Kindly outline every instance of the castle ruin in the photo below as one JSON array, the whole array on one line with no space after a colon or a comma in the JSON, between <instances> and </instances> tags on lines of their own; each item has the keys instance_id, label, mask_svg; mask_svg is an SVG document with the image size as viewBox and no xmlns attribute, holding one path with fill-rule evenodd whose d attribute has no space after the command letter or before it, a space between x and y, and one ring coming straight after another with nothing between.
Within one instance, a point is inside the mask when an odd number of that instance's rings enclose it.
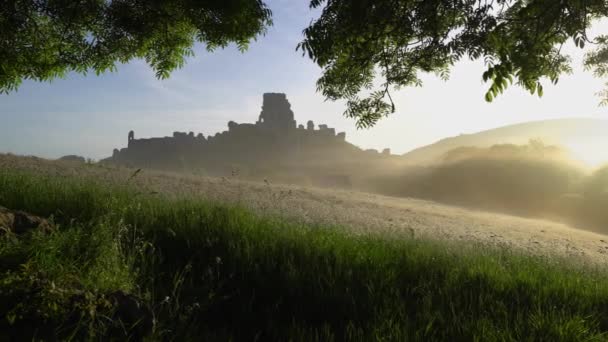
<instances>
[{"instance_id":1,"label":"castle ruin","mask_svg":"<svg viewBox=\"0 0 608 342\"><path fill-rule=\"evenodd\" d=\"M313 121L308 121L305 128L304 124L297 125L291 106L284 93L264 93L261 113L255 123L237 123L229 120L227 130L206 137L201 133L174 132L171 137L136 139L134 131L128 132L127 148L115 149L112 156L103 161L135 167L140 167L164 170L204 170L206 174L217 175L225 175L235 168L245 170L252 176L267 174L280 169L314 167L322 163L336 165L345 160L359 160L363 158L370 159L369 155L357 147L347 142L345 132L336 133L334 129L322 124L316 129ZM389 155L377 154L385 157Z\"/></svg>"}]
</instances>

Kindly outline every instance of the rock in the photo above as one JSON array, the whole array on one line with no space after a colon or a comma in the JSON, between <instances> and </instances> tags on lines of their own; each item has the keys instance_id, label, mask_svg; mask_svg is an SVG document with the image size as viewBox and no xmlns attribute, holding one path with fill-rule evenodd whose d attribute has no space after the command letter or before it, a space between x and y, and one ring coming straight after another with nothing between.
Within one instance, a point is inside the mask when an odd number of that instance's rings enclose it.
<instances>
[{"instance_id":1,"label":"rock","mask_svg":"<svg viewBox=\"0 0 608 342\"><path fill-rule=\"evenodd\" d=\"M54 230L54 228L46 219L26 213L22 211L14 211L0 206L0 234L9 232L17 235L21 235L31 231L36 230L48 233Z\"/></svg>"}]
</instances>

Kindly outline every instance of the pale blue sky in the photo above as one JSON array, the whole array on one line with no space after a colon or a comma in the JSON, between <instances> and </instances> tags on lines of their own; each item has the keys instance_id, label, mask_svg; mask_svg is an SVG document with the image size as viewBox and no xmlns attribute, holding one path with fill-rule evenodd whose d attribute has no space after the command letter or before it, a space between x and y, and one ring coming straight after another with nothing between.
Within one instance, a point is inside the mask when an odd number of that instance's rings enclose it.
<instances>
[{"instance_id":1,"label":"pale blue sky","mask_svg":"<svg viewBox=\"0 0 608 342\"><path fill-rule=\"evenodd\" d=\"M315 16L308 8L308 0L268 0L268 4L273 11L275 25L242 55L233 47L210 54L200 46L184 68L173 73L169 80L159 81L143 61L134 61L118 68L118 72L97 76L69 75L66 79L56 80L51 83L25 82L17 92L0 96L0 151L54 158L68 154L77 154L97 159L111 155L113 147L125 147L128 131L133 129L138 137L166 136L177 130L199 132L209 135L226 129L228 121L254 122L259 114L263 92L286 92L299 123L303 123L310 119L347 132L347 140L365 148L390 148L398 154L448 136L477 131L517 122L563 117L587 117L608 118L607 108L599 108L594 93L603 88L603 82L580 70L581 52L572 47L576 73L562 78L557 87L546 85L544 97L540 100L514 87L492 104L485 103L483 97L486 87L481 80L483 62L464 62L457 65L449 82L443 82L432 76L424 76L424 88L408 89L396 92L397 113L371 130L357 131L353 122L342 117L343 104L326 102L315 90L315 83L320 74L319 68L295 50L295 46L302 38L301 32ZM602 25L597 30L606 31L607 25Z\"/></svg>"}]
</instances>

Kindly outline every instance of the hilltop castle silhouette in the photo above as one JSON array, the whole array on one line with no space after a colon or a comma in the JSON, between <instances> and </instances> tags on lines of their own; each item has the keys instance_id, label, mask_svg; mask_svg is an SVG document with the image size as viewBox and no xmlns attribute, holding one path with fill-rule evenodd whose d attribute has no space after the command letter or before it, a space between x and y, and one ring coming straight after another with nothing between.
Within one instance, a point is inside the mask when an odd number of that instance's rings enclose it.
<instances>
[{"instance_id":1,"label":"hilltop castle silhouette","mask_svg":"<svg viewBox=\"0 0 608 342\"><path fill-rule=\"evenodd\" d=\"M336 134L335 129L320 124L316 130L313 121L308 121L306 126L297 124L290 104L284 93L264 93L263 98L263 106L257 122L240 124L233 121L228 121L228 130L208 137L201 134L174 132L172 137L137 139L133 130L128 133L127 148L115 149L112 156L104 161L134 167L141 167L165 170L203 170L210 175L223 175L236 168L250 175L260 174L279 168L293 167L304 164L325 163L338 164L342 161L349 160L391 157L388 149L379 154L376 150L363 150L347 142L345 132Z\"/></svg>"}]
</instances>

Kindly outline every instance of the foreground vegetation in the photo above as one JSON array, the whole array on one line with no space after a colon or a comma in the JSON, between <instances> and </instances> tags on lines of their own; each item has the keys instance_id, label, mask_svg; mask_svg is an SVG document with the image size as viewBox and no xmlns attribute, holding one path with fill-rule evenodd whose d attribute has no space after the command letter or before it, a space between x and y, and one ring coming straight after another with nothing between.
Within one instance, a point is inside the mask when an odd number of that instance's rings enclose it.
<instances>
[{"instance_id":1,"label":"foreground vegetation","mask_svg":"<svg viewBox=\"0 0 608 342\"><path fill-rule=\"evenodd\" d=\"M33 231L19 235L4 232L0 240L0 339L81 339L218 340L418 340L585 341L604 340L608 329L608 278L602 270L571 264L565 261L535 258L502 249L416 240L349 235L338 227L305 226L273 217L259 217L241 208L201 201L193 198L171 199L154 194L144 194L126 186L109 186L78 178L69 179L4 170L0 172L0 205L49 218L56 228L53 232Z\"/></svg>"}]
</instances>

